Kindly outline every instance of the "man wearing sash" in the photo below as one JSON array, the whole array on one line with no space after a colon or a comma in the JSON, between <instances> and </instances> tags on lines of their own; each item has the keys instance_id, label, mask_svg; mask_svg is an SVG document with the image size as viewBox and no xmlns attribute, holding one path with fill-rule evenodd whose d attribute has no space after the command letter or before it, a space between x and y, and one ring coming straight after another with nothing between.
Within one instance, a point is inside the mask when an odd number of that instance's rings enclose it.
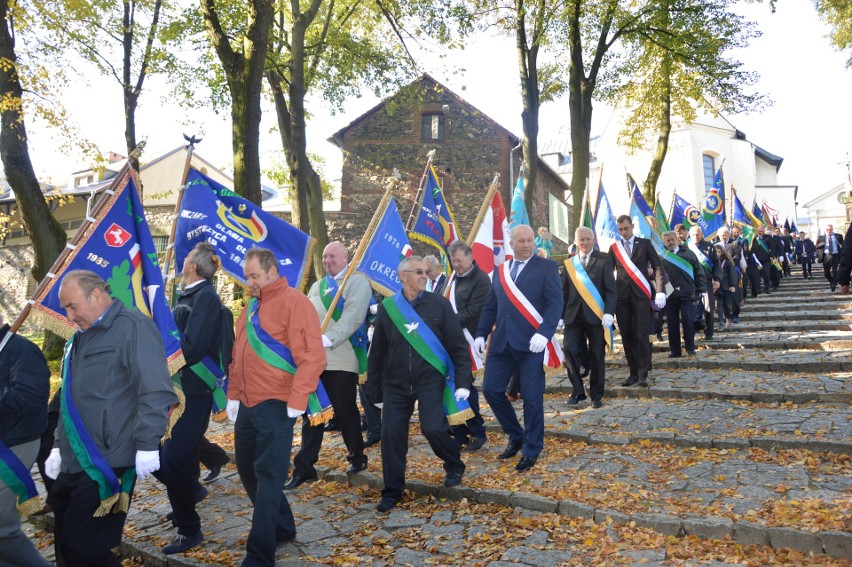
<instances>
[{"instance_id":1,"label":"man wearing sash","mask_svg":"<svg viewBox=\"0 0 852 567\"><path fill-rule=\"evenodd\" d=\"M721 266L717 259L714 246L703 238L703 230L696 225L690 228L690 236L689 249L693 252L704 269L706 278L707 295L702 297L705 321L704 338L708 341L713 340L715 320L715 293L721 285Z\"/></svg>"},{"instance_id":2,"label":"man wearing sash","mask_svg":"<svg viewBox=\"0 0 852 567\"><path fill-rule=\"evenodd\" d=\"M650 301L654 301L658 309L664 309L666 300L661 263L657 253L649 240L634 236L631 216L621 215L617 220L617 226L622 239L612 244L609 251L616 270L616 284L618 291L618 300L616 308L616 316L624 350L630 373L628 379L621 384L627 387L637 384L642 387L647 386L647 378L651 363L651 351L649 337L651 310ZM648 274L653 274L654 288L659 291L653 296Z\"/></svg>"},{"instance_id":3,"label":"man wearing sash","mask_svg":"<svg viewBox=\"0 0 852 567\"><path fill-rule=\"evenodd\" d=\"M569 378L574 390L568 401L568 405L576 405L586 398L580 370L582 353L590 363L589 394L594 408L601 408L605 379L605 344L611 341L611 331L617 300L617 290L614 278L612 260L608 254L593 250L595 240L593 231L587 227L578 227L575 232L575 241L579 251L573 258L566 260L562 278L565 308L563 314L564 326L564 348Z\"/></svg>"},{"instance_id":4,"label":"man wearing sash","mask_svg":"<svg viewBox=\"0 0 852 567\"><path fill-rule=\"evenodd\" d=\"M214 392L224 400L221 383L224 379L220 350L222 317L222 303L211 282L217 270L214 250L208 242L200 242L187 255L182 269L183 289L173 310L175 322L181 334L181 346L186 364L173 379L185 396L183 412L173 428L169 439L164 442L161 450L162 468L153 475L165 484L172 509L171 519L178 532L173 541L162 548L166 555L185 551L199 544L203 540L200 518L195 509L197 497L206 495L206 491L198 484L200 446L209 422Z\"/></svg>"},{"instance_id":5,"label":"man wearing sash","mask_svg":"<svg viewBox=\"0 0 852 567\"><path fill-rule=\"evenodd\" d=\"M426 292L427 266L420 256L410 256L400 263L398 273L403 287L402 291L384 300L378 308L369 356L368 379L366 389L370 401L382 409L382 441L381 446L384 486L377 510L389 511L401 500L405 483L406 457L408 450L409 423L417 401L421 432L428 441L433 451L444 463L446 487L459 486L465 467L460 457L460 448L449 432L449 424L444 409L455 401L467 401L472 383L471 363L462 329L449 302L442 295Z\"/></svg>"},{"instance_id":6,"label":"man wearing sash","mask_svg":"<svg viewBox=\"0 0 852 567\"><path fill-rule=\"evenodd\" d=\"M0 565L7 566L20 565L30 567L45 567L49 565L21 529L21 517L41 510L41 501L29 471L38 454L41 435L47 424L47 409L50 373L44 356L38 347L29 340L11 333L0 355L0 445ZM0 328L0 345L10 333L10 326L6 324Z\"/></svg>"},{"instance_id":7,"label":"man wearing sash","mask_svg":"<svg viewBox=\"0 0 852 567\"><path fill-rule=\"evenodd\" d=\"M549 357L553 357L555 346L551 340L563 311L562 287L556 262L536 256L533 230L527 225L518 225L511 230L510 244L514 253L513 261L505 263L495 270L492 288L476 330L475 347L480 358L484 355L486 338L492 334L484 378L483 393L502 428L509 438L507 447L497 458L510 459L522 451L522 456L515 468L518 473L531 469L543 449L544 431L543 397L545 385L544 364L546 350ZM515 370L519 371L520 392L523 399L524 427L520 426L516 413L506 395L507 386Z\"/></svg>"},{"instance_id":8,"label":"man wearing sash","mask_svg":"<svg viewBox=\"0 0 852 567\"><path fill-rule=\"evenodd\" d=\"M320 375L326 367L326 358L315 308L307 297L288 285L287 279L279 275L278 262L270 249L250 248L245 255L244 272L251 298L237 320L233 360L230 366L227 411L229 419L234 422L236 464L241 481L254 507L243 566L274 566L277 544L294 541L296 534L295 520L283 490L287 477L295 420L306 412L310 395L317 390Z\"/></svg>"},{"instance_id":9,"label":"man wearing sash","mask_svg":"<svg viewBox=\"0 0 852 567\"><path fill-rule=\"evenodd\" d=\"M740 305L744 300L744 290L745 288L743 284L745 279L744 268L747 264L744 254L743 243L737 238L731 238L730 234L731 232L727 225L723 225L718 232L719 241L723 245L733 261L738 275L735 294L736 294L733 302L731 320L732 323L739 323Z\"/></svg>"},{"instance_id":10,"label":"man wearing sash","mask_svg":"<svg viewBox=\"0 0 852 567\"><path fill-rule=\"evenodd\" d=\"M107 285L97 274L82 269L66 272L60 283L59 298L68 318L80 328L68 341L62 367L63 380L60 416L55 446L45 464L46 474L56 478L49 500L55 514L54 541L58 565L120 566L120 561L110 550L119 545L135 480L144 478L159 468L159 443L167 428L169 408L177 402L167 365L163 341L154 322L136 309L126 307L121 301L111 299Z\"/></svg>"},{"instance_id":11,"label":"man wearing sash","mask_svg":"<svg viewBox=\"0 0 852 567\"><path fill-rule=\"evenodd\" d=\"M456 240L449 247L448 251L453 267L453 276L449 285L448 297L463 329L472 363L472 372L481 372L484 368L483 360L475 352L473 335L480 318L485 303L489 295L492 283L490 278L474 261L472 248L462 241ZM487 441L483 418L480 413L477 388L472 384L468 401L474 416L464 424L453 426L452 431L457 441L467 451L478 451Z\"/></svg>"},{"instance_id":12,"label":"man wearing sash","mask_svg":"<svg viewBox=\"0 0 852 567\"><path fill-rule=\"evenodd\" d=\"M366 277L354 271L347 281L325 333L322 338L327 360L326 368L320 377L328 395L347 450L348 474L353 474L366 469L367 464L356 397L359 375L366 372L367 354L367 340L365 323L371 296L371 287ZM342 243L336 241L328 244L323 251L323 264L327 275L313 284L307 296L315 308L320 321L324 319L346 273L349 258L348 252ZM294 473L284 489L293 489L318 477L314 466L318 459L324 432L324 425L312 425L306 418L302 425L302 445L294 460Z\"/></svg>"},{"instance_id":13,"label":"man wearing sash","mask_svg":"<svg viewBox=\"0 0 852 567\"><path fill-rule=\"evenodd\" d=\"M762 225L756 228L757 234L753 240L751 248L751 253L756 260L756 264L759 276L757 286L752 289L752 297L756 297L761 279L764 287L763 293L770 294L770 271L771 267L772 247L771 237L765 235L766 227Z\"/></svg>"},{"instance_id":14,"label":"man wearing sash","mask_svg":"<svg viewBox=\"0 0 852 567\"><path fill-rule=\"evenodd\" d=\"M666 318L670 351L669 358L678 358L682 356L681 337L681 324L683 332L683 342L688 355L693 357L696 353L694 320L695 314L695 302L699 295L704 299L707 294L705 272L694 253L687 246L679 244L679 240L674 230L663 233L662 237L666 250L662 256L663 266L668 275L672 290L666 301Z\"/></svg>"}]
</instances>

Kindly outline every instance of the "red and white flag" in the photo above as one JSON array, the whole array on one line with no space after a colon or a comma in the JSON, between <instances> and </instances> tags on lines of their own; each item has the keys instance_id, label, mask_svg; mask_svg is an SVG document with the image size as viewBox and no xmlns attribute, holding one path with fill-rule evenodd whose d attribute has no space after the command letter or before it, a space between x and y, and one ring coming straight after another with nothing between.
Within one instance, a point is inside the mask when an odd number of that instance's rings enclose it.
<instances>
[{"instance_id":1,"label":"red and white flag","mask_svg":"<svg viewBox=\"0 0 852 567\"><path fill-rule=\"evenodd\" d=\"M508 259L513 258L509 244L510 236L507 214L500 193L496 191L492 198L490 209L486 213L479 228L472 245L474 258L481 270L491 275L494 269L502 264Z\"/></svg>"}]
</instances>

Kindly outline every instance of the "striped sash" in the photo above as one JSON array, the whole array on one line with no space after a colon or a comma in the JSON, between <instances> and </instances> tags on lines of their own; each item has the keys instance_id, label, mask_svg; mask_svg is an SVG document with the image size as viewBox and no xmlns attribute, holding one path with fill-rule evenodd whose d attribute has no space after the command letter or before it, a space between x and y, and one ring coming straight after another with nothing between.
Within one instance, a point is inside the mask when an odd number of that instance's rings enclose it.
<instances>
[{"instance_id":1,"label":"striped sash","mask_svg":"<svg viewBox=\"0 0 852 567\"><path fill-rule=\"evenodd\" d=\"M16 507L21 517L26 517L41 509L42 505L41 500L34 482L28 470L15 453L0 440L0 480L16 495Z\"/></svg>"},{"instance_id":2,"label":"striped sash","mask_svg":"<svg viewBox=\"0 0 852 567\"><path fill-rule=\"evenodd\" d=\"M698 259L700 264L709 272L712 273L714 265L715 265L713 261L699 249L697 245L694 241L690 240L688 244L689 249L694 252Z\"/></svg>"},{"instance_id":3,"label":"striped sash","mask_svg":"<svg viewBox=\"0 0 852 567\"><path fill-rule=\"evenodd\" d=\"M285 372L295 375L296 371L296 364L288 347L275 339L262 328L259 321L259 302L254 297L249 300L246 321L246 330L248 343L254 352L267 364ZM315 392L309 395L307 407L307 416L311 425L317 425L328 422L333 416L333 408L320 378Z\"/></svg>"},{"instance_id":4,"label":"striped sash","mask_svg":"<svg viewBox=\"0 0 852 567\"><path fill-rule=\"evenodd\" d=\"M571 259L566 259L564 262L566 272L583 300L597 317L602 320L605 306L604 301L599 291L591 280L578 255L576 255ZM613 349L613 336L612 325L604 330L605 341L611 352Z\"/></svg>"},{"instance_id":5,"label":"striped sash","mask_svg":"<svg viewBox=\"0 0 852 567\"><path fill-rule=\"evenodd\" d=\"M631 280L650 301L652 294L650 284L640 270L636 266L630 258L623 245L623 241L618 240L614 243L611 248L617 260L625 270Z\"/></svg>"},{"instance_id":6,"label":"striped sash","mask_svg":"<svg viewBox=\"0 0 852 567\"><path fill-rule=\"evenodd\" d=\"M366 328L366 316L360 327L348 338L358 361L358 374L363 374L367 371L368 361L367 355L368 351L368 338ZM327 311L330 307L333 299L337 292L339 285L335 278L326 275L324 279L320 280L319 286L320 298ZM332 318L335 322L339 320L342 315L345 303L345 299L342 294L332 314Z\"/></svg>"}]
</instances>

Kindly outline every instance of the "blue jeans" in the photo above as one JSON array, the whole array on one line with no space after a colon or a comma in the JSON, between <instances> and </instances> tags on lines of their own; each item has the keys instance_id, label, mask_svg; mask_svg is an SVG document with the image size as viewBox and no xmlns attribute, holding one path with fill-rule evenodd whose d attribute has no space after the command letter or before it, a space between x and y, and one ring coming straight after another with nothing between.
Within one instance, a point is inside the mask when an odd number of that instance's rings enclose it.
<instances>
[{"instance_id":1,"label":"blue jeans","mask_svg":"<svg viewBox=\"0 0 852 567\"><path fill-rule=\"evenodd\" d=\"M242 566L274 566L276 549L279 540L295 537L296 532L295 521L288 501L283 491L287 477L293 438L295 418L288 418L286 402L278 400L267 400L251 408L241 404L235 426L235 448L237 469L242 483L254 507L251 527L246 546L247 554Z\"/></svg>"}]
</instances>

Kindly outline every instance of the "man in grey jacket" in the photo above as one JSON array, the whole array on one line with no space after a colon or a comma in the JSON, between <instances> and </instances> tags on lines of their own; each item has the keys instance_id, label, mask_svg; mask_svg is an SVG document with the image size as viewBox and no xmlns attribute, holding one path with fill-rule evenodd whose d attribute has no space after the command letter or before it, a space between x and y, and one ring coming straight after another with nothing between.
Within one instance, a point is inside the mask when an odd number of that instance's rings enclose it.
<instances>
[{"instance_id":1,"label":"man in grey jacket","mask_svg":"<svg viewBox=\"0 0 852 567\"><path fill-rule=\"evenodd\" d=\"M356 271L347 279L338 303L335 308L322 337L327 361L326 369L320 377L328 395L347 450L348 474L353 474L366 469L367 464L356 399L358 376L366 371L367 340L365 323L371 295L371 287L366 277ZM308 298L316 309L320 322L324 320L347 271L349 255L342 243L335 241L328 244L323 251L323 265L328 275L313 284L308 293ZM294 458L294 473L284 489L294 489L306 482L315 480L317 476L314 466L317 461L324 433L324 425L312 425L303 417L301 449Z\"/></svg>"},{"instance_id":2,"label":"man in grey jacket","mask_svg":"<svg viewBox=\"0 0 852 567\"><path fill-rule=\"evenodd\" d=\"M94 272L75 270L65 274L60 285L59 298L66 315L79 329L69 341L63 363L63 395L55 446L45 464L46 474L56 479L49 501L55 513L54 541L58 565L121 566L120 561L110 551L120 543L135 478L143 479L159 468L159 443L167 428L169 407L178 400L171 385L163 343L155 324L143 314L110 297L107 284Z\"/></svg>"}]
</instances>

